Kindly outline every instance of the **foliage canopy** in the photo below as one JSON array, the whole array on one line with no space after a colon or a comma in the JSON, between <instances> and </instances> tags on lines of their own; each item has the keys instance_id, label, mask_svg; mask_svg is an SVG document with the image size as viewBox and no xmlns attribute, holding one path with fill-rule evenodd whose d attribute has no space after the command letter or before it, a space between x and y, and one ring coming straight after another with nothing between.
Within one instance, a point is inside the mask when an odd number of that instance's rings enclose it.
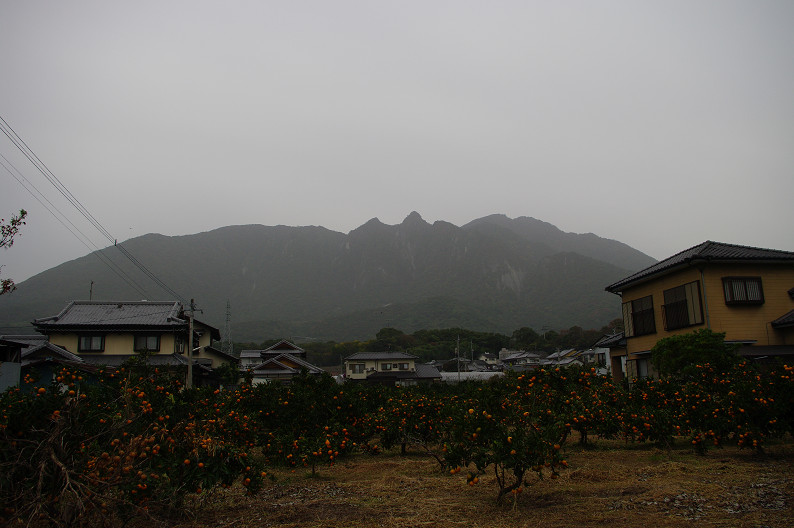
<instances>
[{"instance_id":1,"label":"foliage canopy","mask_svg":"<svg viewBox=\"0 0 794 528\"><path fill-rule=\"evenodd\" d=\"M652 350L651 360L661 376L680 375L691 375L695 370L695 366L709 364L719 370L726 370L739 361L736 351L737 346L724 343L725 333L718 333L706 328L691 333L664 338L658 341Z\"/></svg>"},{"instance_id":2,"label":"foliage canopy","mask_svg":"<svg viewBox=\"0 0 794 528\"><path fill-rule=\"evenodd\" d=\"M10 221L6 224L5 219L0 219L0 248L8 248L12 246L14 242L14 237L18 234L20 226L25 225L25 219L28 213L23 209L18 214L11 217ZM0 282L0 295L9 293L15 289L15 285L12 279L2 279Z\"/></svg>"}]
</instances>

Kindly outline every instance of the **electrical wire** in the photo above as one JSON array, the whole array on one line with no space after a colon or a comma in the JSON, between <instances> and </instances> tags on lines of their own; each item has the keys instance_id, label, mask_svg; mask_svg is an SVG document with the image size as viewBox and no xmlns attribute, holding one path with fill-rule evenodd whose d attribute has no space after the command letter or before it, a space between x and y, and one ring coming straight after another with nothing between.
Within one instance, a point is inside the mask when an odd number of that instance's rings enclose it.
<instances>
[{"instance_id":1,"label":"electrical wire","mask_svg":"<svg viewBox=\"0 0 794 528\"><path fill-rule=\"evenodd\" d=\"M77 239L91 252L95 254L98 258L123 280L140 294L146 297L146 292L144 288L132 279L128 274L105 255L100 248L95 245L88 236L84 233L64 214L31 182L17 169L11 161L7 159L4 155L0 154L5 163L0 162L0 165L54 217L58 221ZM48 203L45 204L42 199Z\"/></svg>"},{"instance_id":2,"label":"electrical wire","mask_svg":"<svg viewBox=\"0 0 794 528\"><path fill-rule=\"evenodd\" d=\"M4 155L0 154L5 163L0 160L0 165L59 222L79 241L94 255L114 273L142 296L146 297L147 295L144 287L139 284L122 269L110 259L70 220L19 171ZM46 204L41 200L43 199L48 203Z\"/></svg>"},{"instance_id":3,"label":"electrical wire","mask_svg":"<svg viewBox=\"0 0 794 528\"><path fill-rule=\"evenodd\" d=\"M171 295L184 303L184 298L172 289L125 248L117 244L117 239L112 236L88 210L49 169L18 135L8 123L0 115L0 129L22 153L73 207L106 238L136 267L161 288Z\"/></svg>"}]
</instances>

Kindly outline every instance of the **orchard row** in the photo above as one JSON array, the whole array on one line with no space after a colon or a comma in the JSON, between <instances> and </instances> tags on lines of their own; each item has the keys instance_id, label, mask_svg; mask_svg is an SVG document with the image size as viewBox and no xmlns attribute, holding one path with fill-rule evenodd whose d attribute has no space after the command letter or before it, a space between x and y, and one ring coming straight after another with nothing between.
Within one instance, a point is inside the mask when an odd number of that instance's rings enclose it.
<instances>
[{"instance_id":1,"label":"orchard row","mask_svg":"<svg viewBox=\"0 0 794 528\"><path fill-rule=\"evenodd\" d=\"M424 450L438 462L440 470L452 473L468 471L468 484L476 485L485 470L496 474L498 502L522 489L533 476L555 478L567 464L563 456L565 442L572 436L585 444L593 437L620 438L635 442L652 441L667 446L677 439L689 442L698 453L729 442L760 451L769 439L791 434L794 415L794 368L783 365L761 375L745 363L723 373L703 365L688 379L638 380L630 389L590 370L541 370L509 375L486 383L395 388L363 384L338 385L329 377L301 377L291 384L245 385L236 390L184 389L168 373L138 365L104 371L88 379L64 368L51 386L33 391L9 390L0 399L0 523L14 517L28 523L114 525L136 515L169 516L182 511L186 497L240 482L250 494L258 492L271 467L307 467L313 472L354 452L376 453L398 447Z\"/></svg>"}]
</instances>

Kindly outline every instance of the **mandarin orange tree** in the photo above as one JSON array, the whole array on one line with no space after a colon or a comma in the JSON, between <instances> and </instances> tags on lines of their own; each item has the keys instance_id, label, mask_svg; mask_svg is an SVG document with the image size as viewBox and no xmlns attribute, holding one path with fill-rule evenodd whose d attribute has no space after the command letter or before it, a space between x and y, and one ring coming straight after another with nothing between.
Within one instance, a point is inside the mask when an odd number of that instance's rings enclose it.
<instances>
[{"instance_id":1,"label":"mandarin orange tree","mask_svg":"<svg viewBox=\"0 0 794 528\"><path fill-rule=\"evenodd\" d=\"M50 386L31 392L14 389L3 394L0 403L3 410L0 425L0 500L4 505L4 514L30 524L45 522L55 526L120 522L136 514L157 515L179 513L185 494L197 493L221 483L230 483L238 476L248 481L253 491L261 480L261 471L249 458L244 445L238 442L233 432L238 425L227 421L211 423L196 414L193 410L202 408L202 394L198 391L170 392L176 383L165 373L133 365L97 372L90 384L80 374L62 370Z\"/></svg>"},{"instance_id":2,"label":"mandarin orange tree","mask_svg":"<svg viewBox=\"0 0 794 528\"><path fill-rule=\"evenodd\" d=\"M431 390L421 387L410 389L397 389L393 394L383 405L380 440L384 448L388 449L397 445L401 446L401 454L405 455L408 444L421 448L443 465L442 455L436 449L447 420L444 410L445 409L444 398L438 390Z\"/></svg>"},{"instance_id":3,"label":"mandarin orange tree","mask_svg":"<svg viewBox=\"0 0 794 528\"><path fill-rule=\"evenodd\" d=\"M445 432L445 460L451 474L466 468L469 472L467 482L471 485L477 485L480 475L492 468L498 485L497 503L501 503L507 494L520 492L521 486L530 484L526 477L531 471L542 477L545 471L549 471L552 478L556 478L559 468L566 465L560 453L569 431L561 412L561 393L556 392L552 386L561 383L559 373L549 373L542 369L530 375L509 376L499 381L479 386L475 391L450 400L446 406L450 419Z\"/></svg>"},{"instance_id":4,"label":"mandarin orange tree","mask_svg":"<svg viewBox=\"0 0 794 528\"><path fill-rule=\"evenodd\" d=\"M305 373L295 378L289 386L277 384L259 385L251 391L251 397L245 401L246 408L256 416L258 432L258 444L261 448L267 463L292 467L301 466L311 467L312 474L316 474L317 467L324 464L333 465L338 458L350 452L360 438L359 424L353 403L355 398L351 396L328 375L310 376Z\"/></svg>"},{"instance_id":5,"label":"mandarin orange tree","mask_svg":"<svg viewBox=\"0 0 794 528\"><path fill-rule=\"evenodd\" d=\"M642 378L635 381L625 400L622 414L623 434L626 439L640 442L653 441L664 447L671 446L677 431L676 426L676 416L680 414L671 404L672 398L679 385L673 381L647 378Z\"/></svg>"},{"instance_id":6,"label":"mandarin orange tree","mask_svg":"<svg viewBox=\"0 0 794 528\"><path fill-rule=\"evenodd\" d=\"M687 423L693 446L700 452L704 452L710 443L717 446L728 440L734 441L742 448L752 448L761 451L765 442L772 438L779 437L791 432L792 392L794 384L788 374L790 367L779 365L766 372L762 372L747 363L741 363L729 369L717 369L709 365L698 366L698 376L684 386L689 400L685 407Z\"/></svg>"}]
</instances>

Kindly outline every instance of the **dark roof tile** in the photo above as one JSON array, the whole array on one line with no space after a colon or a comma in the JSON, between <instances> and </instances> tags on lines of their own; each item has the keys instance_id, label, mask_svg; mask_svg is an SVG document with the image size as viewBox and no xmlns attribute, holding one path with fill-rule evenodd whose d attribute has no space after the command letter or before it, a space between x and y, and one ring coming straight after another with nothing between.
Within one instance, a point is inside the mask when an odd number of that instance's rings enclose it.
<instances>
[{"instance_id":1,"label":"dark roof tile","mask_svg":"<svg viewBox=\"0 0 794 528\"><path fill-rule=\"evenodd\" d=\"M352 361L375 360L397 360L404 359L408 360L413 359L417 359L417 356L402 352L386 351L388 352L361 352L355 353L345 358L345 361L354 360Z\"/></svg>"},{"instance_id":2,"label":"dark roof tile","mask_svg":"<svg viewBox=\"0 0 794 528\"><path fill-rule=\"evenodd\" d=\"M176 302L154 302L150 301L128 302L80 301L73 301L56 316L38 319L33 322L37 327L55 328L76 326L109 327L154 326L183 326L187 322L179 317L182 306Z\"/></svg>"},{"instance_id":3,"label":"dark roof tile","mask_svg":"<svg viewBox=\"0 0 794 528\"><path fill-rule=\"evenodd\" d=\"M771 324L774 328L778 328L789 327L794 326L794 310L791 311L778 318L771 322Z\"/></svg>"},{"instance_id":4,"label":"dark roof tile","mask_svg":"<svg viewBox=\"0 0 794 528\"><path fill-rule=\"evenodd\" d=\"M707 241L683 251L623 279L606 287L605 290L614 293L623 291L626 287L642 281L654 275L660 274L676 268L689 266L696 262L706 261L713 262L794 262L794 252L737 245L710 241Z\"/></svg>"}]
</instances>

